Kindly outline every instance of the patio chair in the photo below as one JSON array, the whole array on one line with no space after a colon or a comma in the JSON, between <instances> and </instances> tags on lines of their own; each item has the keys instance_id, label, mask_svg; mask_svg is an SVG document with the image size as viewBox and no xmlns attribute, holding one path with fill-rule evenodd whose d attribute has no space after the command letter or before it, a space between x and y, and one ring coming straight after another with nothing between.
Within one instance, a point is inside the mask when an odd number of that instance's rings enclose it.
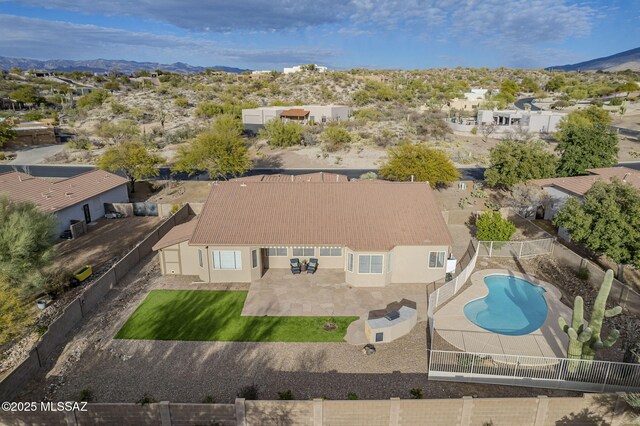
<instances>
[{"instance_id":1,"label":"patio chair","mask_svg":"<svg viewBox=\"0 0 640 426\"><path fill-rule=\"evenodd\" d=\"M290 259L290 265L292 274L300 274L301 272L301 266L298 258L292 258L294 259Z\"/></svg>"},{"instance_id":2,"label":"patio chair","mask_svg":"<svg viewBox=\"0 0 640 426\"><path fill-rule=\"evenodd\" d=\"M318 259L314 258L311 258L307 267L307 273L312 273L313 275L316 271L318 264Z\"/></svg>"}]
</instances>

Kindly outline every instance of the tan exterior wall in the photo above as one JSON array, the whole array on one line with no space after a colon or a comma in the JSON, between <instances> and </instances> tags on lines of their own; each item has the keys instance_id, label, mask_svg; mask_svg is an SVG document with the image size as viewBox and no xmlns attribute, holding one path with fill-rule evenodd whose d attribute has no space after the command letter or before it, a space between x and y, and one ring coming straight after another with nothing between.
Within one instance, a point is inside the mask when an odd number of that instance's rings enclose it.
<instances>
[{"instance_id":1,"label":"tan exterior wall","mask_svg":"<svg viewBox=\"0 0 640 426\"><path fill-rule=\"evenodd\" d=\"M373 251L355 251L343 247L342 256L320 256L320 247L315 247L315 256L296 256L302 261L313 257L318 259L319 268L344 270L346 283L360 287L379 287L394 283L429 283L445 277L445 268L428 268L428 259L430 251L445 251L445 259L449 253L449 246L397 246L391 252ZM160 250L161 269L163 274L198 275L202 282L252 282L262 277L262 256L260 247L250 246L189 246L188 241ZM241 252L242 270L222 270L213 268L213 252L217 250L237 250ZM383 255L383 269L381 274L359 273L359 256L368 254ZM287 247L287 256L270 256L268 262L268 269L289 269L290 259L294 257L292 247ZM354 264L353 273L347 270L348 253L354 253ZM257 250L258 265L253 269L251 250ZM200 268L198 250L202 250L203 266ZM391 261L391 270L388 268Z\"/></svg>"},{"instance_id":2,"label":"tan exterior wall","mask_svg":"<svg viewBox=\"0 0 640 426\"><path fill-rule=\"evenodd\" d=\"M448 257L450 251L448 246L398 246L393 249L392 282L397 283L419 283L424 282L429 283L445 277L446 258ZM432 251L445 251L445 262L442 268L428 268L429 254Z\"/></svg>"}]
</instances>

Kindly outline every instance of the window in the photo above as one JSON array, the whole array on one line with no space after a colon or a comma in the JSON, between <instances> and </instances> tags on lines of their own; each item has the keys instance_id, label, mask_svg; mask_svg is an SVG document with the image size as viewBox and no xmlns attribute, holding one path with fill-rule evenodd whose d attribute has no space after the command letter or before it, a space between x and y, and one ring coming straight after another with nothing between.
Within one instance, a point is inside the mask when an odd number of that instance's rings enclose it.
<instances>
[{"instance_id":1,"label":"window","mask_svg":"<svg viewBox=\"0 0 640 426\"><path fill-rule=\"evenodd\" d=\"M392 271L392 257L393 253L390 252L388 255L387 272L387 273L391 273Z\"/></svg>"},{"instance_id":2,"label":"window","mask_svg":"<svg viewBox=\"0 0 640 426\"><path fill-rule=\"evenodd\" d=\"M378 342L382 342L384 338L384 333L382 332L377 332L375 337L375 341Z\"/></svg>"},{"instance_id":3,"label":"window","mask_svg":"<svg viewBox=\"0 0 640 426\"><path fill-rule=\"evenodd\" d=\"M445 255L447 254L443 251L439 252L430 252L429 255L429 268L440 268L444 267Z\"/></svg>"},{"instance_id":4,"label":"window","mask_svg":"<svg viewBox=\"0 0 640 426\"><path fill-rule=\"evenodd\" d=\"M241 256L241 251L219 251L215 250L212 254L213 255L214 269L229 269L238 270L242 269Z\"/></svg>"},{"instance_id":5,"label":"window","mask_svg":"<svg viewBox=\"0 0 640 426\"><path fill-rule=\"evenodd\" d=\"M288 249L285 247L278 247L276 248L269 248L268 251L268 256L273 257L279 256L280 257L286 257L288 254Z\"/></svg>"},{"instance_id":6,"label":"window","mask_svg":"<svg viewBox=\"0 0 640 426\"><path fill-rule=\"evenodd\" d=\"M354 254L352 253L348 253L347 265L347 269L349 272L353 272L354 262Z\"/></svg>"},{"instance_id":7,"label":"window","mask_svg":"<svg viewBox=\"0 0 640 426\"><path fill-rule=\"evenodd\" d=\"M198 249L198 259L200 268L203 268L203 253L201 249Z\"/></svg>"},{"instance_id":8,"label":"window","mask_svg":"<svg viewBox=\"0 0 640 426\"><path fill-rule=\"evenodd\" d=\"M300 247L298 248L293 248L293 256L314 256L315 254L315 249L312 247Z\"/></svg>"},{"instance_id":9,"label":"window","mask_svg":"<svg viewBox=\"0 0 640 426\"><path fill-rule=\"evenodd\" d=\"M359 255L359 268L358 272L361 274L366 273L375 274L379 274L383 272L383 255Z\"/></svg>"},{"instance_id":10,"label":"window","mask_svg":"<svg viewBox=\"0 0 640 426\"><path fill-rule=\"evenodd\" d=\"M258 264L258 262L257 249L256 251L255 249L251 251L252 264L252 268L257 268Z\"/></svg>"},{"instance_id":11,"label":"window","mask_svg":"<svg viewBox=\"0 0 640 426\"><path fill-rule=\"evenodd\" d=\"M342 248L327 248L324 247L320 248L320 256L342 256Z\"/></svg>"}]
</instances>

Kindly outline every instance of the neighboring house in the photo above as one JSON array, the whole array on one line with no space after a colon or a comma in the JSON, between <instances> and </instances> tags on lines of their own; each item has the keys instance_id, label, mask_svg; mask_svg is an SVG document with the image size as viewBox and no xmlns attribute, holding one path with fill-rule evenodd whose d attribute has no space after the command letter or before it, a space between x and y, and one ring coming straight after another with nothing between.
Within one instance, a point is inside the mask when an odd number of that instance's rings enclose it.
<instances>
[{"instance_id":1,"label":"neighboring house","mask_svg":"<svg viewBox=\"0 0 640 426\"><path fill-rule=\"evenodd\" d=\"M283 69L283 73L286 74L290 74L305 71L305 69L306 65L299 65L291 67L286 67ZM329 70L326 66L319 66L315 64L312 65L314 65L314 69L310 71L323 73Z\"/></svg>"},{"instance_id":2,"label":"neighboring house","mask_svg":"<svg viewBox=\"0 0 640 426\"><path fill-rule=\"evenodd\" d=\"M555 132L561 119L567 116L567 113L563 113L550 111L531 111L509 110L479 110L476 119L477 125L495 125L498 131L503 130L512 129L518 127L534 132L539 132L546 133Z\"/></svg>"},{"instance_id":3,"label":"neighboring house","mask_svg":"<svg viewBox=\"0 0 640 426\"><path fill-rule=\"evenodd\" d=\"M21 122L14 125L13 129L16 133L15 139L7 143L7 147L18 147L40 145L47 145L59 143L60 139L56 129L53 125L53 121L49 119L27 122Z\"/></svg>"},{"instance_id":4,"label":"neighboring house","mask_svg":"<svg viewBox=\"0 0 640 426\"><path fill-rule=\"evenodd\" d=\"M482 99L454 99L448 102L442 109L444 111L449 111L453 110L462 111L474 111L478 109L479 105L485 101Z\"/></svg>"},{"instance_id":5,"label":"neighboring house","mask_svg":"<svg viewBox=\"0 0 640 426\"><path fill-rule=\"evenodd\" d=\"M468 92L464 93L464 98L467 100L483 100L485 99L488 92L488 89L479 88L475 88Z\"/></svg>"},{"instance_id":6,"label":"neighboring house","mask_svg":"<svg viewBox=\"0 0 640 426\"><path fill-rule=\"evenodd\" d=\"M628 183L639 189L640 189L640 171L624 167L608 167L610 168L588 169L589 175L570 177L532 180L529 183L537 186L543 189L549 196L549 202L544 206L532 206L538 210L537 216L548 220L552 219L563 206L568 198L572 196L582 200L583 196L592 186L597 181L601 180L610 181L615 178Z\"/></svg>"},{"instance_id":7,"label":"neighboring house","mask_svg":"<svg viewBox=\"0 0 640 426\"><path fill-rule=\"evenodd\" d=\"M270 120L278 118L284 120L295 121L304 124L311 122L318 123L323 123L331 121L343 121L348 120L351 116L351 107L340 105L304 105L300 106L284 106L262 107L242 110L243 130L255 133L264 127L265 123Z\"/></svg>"},{"instance_id":8,"label":"neighboring house","mask_svg":"<svg viewBox=\"0 0 640 426\"><path fill-rule=\"evenodd\" d=\"M319 260L319 268L344 271L346 283L355 286L382 286L393 283L429 283L443 278L453 242L429 183L419 182L348 181L345 176L319 173L300 176L257 176L213 184L201 214L189 222L174 227L153 248L158 251L162 274L198 276L202 282L252 282L262 277L268 269L289 270L291 258Z\"/></svg>"},{"instance_id":9,"label":"neighboring house","mask_svg":"<svg viewBox=\"0 0 640 426\"><path fill-rule=\"evenodd\" d=\"M61 181L53 182L18 172L9 172L0 174L0 195L5 194L13 201L20 202L32 202L43 211L54 214L58 220L58 233L70 228L71 221L83 221L90 223L105 216L104 204L128 202L127 179L101 170L94 170Z\"/></svg>"}]
</instances>

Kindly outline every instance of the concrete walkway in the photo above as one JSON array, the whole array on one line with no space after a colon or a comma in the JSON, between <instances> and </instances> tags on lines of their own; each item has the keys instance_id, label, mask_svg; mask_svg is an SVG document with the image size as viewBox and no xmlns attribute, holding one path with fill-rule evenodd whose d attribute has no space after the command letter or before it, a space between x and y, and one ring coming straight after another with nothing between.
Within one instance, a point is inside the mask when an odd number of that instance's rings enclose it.
<instances>
[{"instance_id":1,"label":"concrete walkway","mask_svg":"<svg viewBox=\"0 0 640 426\"><path fill-rule=\"evenodd\" d=\"M470 287L454 297L447 303L436 311L434 318L435 329L439 336L443 338L450 344L463 351L469 352L544 357L566 357L566 349L568 341L567 335L559 328L558 317L562 315L566 319L571 319L572 310L560 301L561 294L559 290L552 285L525 274L511 271L494 269L489 269L476 272L470 277L472 283ZM545 289L544 297L548 307L548 313L545 321L540 328L528 334L519 336L510 336L493 333L477 326L466 317L463 311L464 306L469 302L487 296L488 289L483 280L488 275L495 274L510 275L525 279Z\"/></svg>"},{"instance_id":2,"label":"concrete walkway","mask_svg":"<svg viewBox=\"0 0 640 426\"><path fill-rule=\"evenodd\" d=\"M343 270L320 269L314 274L305 274L294 275L287 269L269 269L261 279L252 283L242 312L242 316L360 316L359 320L351 324L345 338L350 343L356 345L367 343L364 333L364 323L369 317L370 312L384 309L390 304L405 299L417 304L418 321L426 321L426 291L425 284L394 284L382 287L353 287L345 283L345 276Z\"/></svg>"}]
</instances>

